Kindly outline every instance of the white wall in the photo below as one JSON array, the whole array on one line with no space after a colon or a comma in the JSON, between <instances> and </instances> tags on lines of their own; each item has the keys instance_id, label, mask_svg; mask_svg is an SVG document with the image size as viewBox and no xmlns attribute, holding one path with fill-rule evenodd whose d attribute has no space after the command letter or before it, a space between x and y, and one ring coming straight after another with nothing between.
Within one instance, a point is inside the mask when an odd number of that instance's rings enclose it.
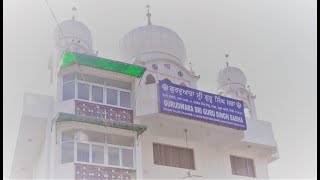
<instances>
[{"instance_id":1,"label":"white wall","mask_svg":"<svg viewBox=\"0 0 320 180\"><path fill-rule=\"evenodd\" d=\"M222 179L226 178L239 179L248 179L251 177L247 177L232 175L230 160L230 155L235 155L254 159L254 162L256 170L256 174L257 178L268 178L267 162L266 160L251 153L231 149L227 151L221 151L216 147L198 143L196 142L190 142L189 147L193 149L195 158L195 164L196 170L192 170L190 173L203 176L203 178L215 178ZM144 134L141 142L142 146L143 162L143 175L145 179L177 179L182 177L186 175L187 169L180 168L155 165L153 162L153 142L161 143L176 146L186 147L184 139L168 138Z\"/></svg>"},{"instance_id":2,"label":"white wall","mask_svg":"<svg viewBox=\"0 0 320 180\"><path fill-rule=\"evenodd\" d=\"M46 169L45 152L45 148L46 150L45 146L43 146L40 153L38 158L37 160L34 164L33 173L33 179L42 179L46 178Z\"/></svg>"},{"instance_id":3,"label":"white wall","mask_svg":"<svg viewBox=\"0 0 320 180\"><path fill-rule=\"evenodd\" d=\"M136 116L146 115L149 114L156 113L159 111L158 102L158 83L154 83L156 84L151 84L145 85L143 84L138 87L137 90L138 95L137 96L135 111Z\"/></svg>"},{"instance_id":4,"label":"white wall","mask_svg":"<svg viewBox=\"0 0 320 180\"><path fill-rule=\"evenodd\" d=\"M147 125L148 129L142 136L141 144L142 148L143 177L146 179L162 178L166 179L179 178L186 175L187 169L154 165L153 160L153 142L162 143L177 146L186 147L185 139L174 131L183 132L184 127L189 129L191 134L189 138L194 140L188 145L194 149L196 165L196 169L192 174L198 174L208 178L236 178L240 179L249 178L240 176L232 175L230 160L230 155L235 155L254 159L257 178L268 178L268 163L272 155L268 152L277 147L274 138L271 123L258 120L252 120L248 119L247 123L248 129L242 133L238 130L235 132L229 128L225 128L220 126L209 124L184 118L176 118L170 115L167 119L159 112L158 101L158 84L150 84L148 85L140 85L137 89L139 96L137 100L136 115L137 122ZM251 149L246 149L250 144L255 144ZM211 135L207 137L199 134L205 134L210 133Z\"/></svg>"},{"instance_id":5,"label":"white wall","mask_svg":"<svg viewBox=\"0 0 320 180\"><path fill-rule=\"evenodd\" d=\"M166 78L168 78L171 82L176 84L180 84L183 82L189 87L197 89L197 84L198 78L184 66L178 63L168 60L162 59L158 59L160 60L154 60L146 62L145 66L147 69L142 78L143 78L143 82L145 82L145 79L148 74L152 74L155 78L157 82ZM183 74L182 78L177 74L180 70ZM154 64L158 66L158 69L156 70L152 68ZM170 69L165 68L165 64L170 64Z\"/></svg>"},{"instance_id":6,"label":"white wall","mask_svg":"<svg viewBox=\"0 0 320 180\"><path fill-rule=\"evenodd\" d=\"M53 106L53 98L52 96L44 95L30 93L26 93L24 94L23 105L23 112L22 116L25 116L34 117L48 119L51 114Z\"/></svg>"}]
</instances>

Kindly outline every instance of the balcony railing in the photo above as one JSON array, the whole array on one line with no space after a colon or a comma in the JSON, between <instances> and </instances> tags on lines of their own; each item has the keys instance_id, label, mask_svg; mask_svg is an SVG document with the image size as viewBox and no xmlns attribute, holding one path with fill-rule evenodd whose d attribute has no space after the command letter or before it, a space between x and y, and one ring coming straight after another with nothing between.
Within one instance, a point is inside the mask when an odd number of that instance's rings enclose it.
<instances>
[{"instance_id":1,"label":"balcony railing","mask_svg":"<svg viewBox=\"0 0 320 180\"><path fill-rule=\"evenodd\" d=\"M113 179L117 179L130 180L135 179L136 173L136 171L131 169L126 169L110 167L83 164L75 163L75 178L76 180L91 179L98 180Z\"/></svg>"},{"instance_id":2,"label":"balcony railing","mask_svg":"<svg viewBox=\"0 0 320 180\"><path fill-rule=\"evenodd\" d=\"M76 100L75 101L75 114L78 115L82 115L97 118L101 118L111 120L134 123L133 122L133 111L131 110L114 107L93 103Z\"/></svg>"}]
</instances>

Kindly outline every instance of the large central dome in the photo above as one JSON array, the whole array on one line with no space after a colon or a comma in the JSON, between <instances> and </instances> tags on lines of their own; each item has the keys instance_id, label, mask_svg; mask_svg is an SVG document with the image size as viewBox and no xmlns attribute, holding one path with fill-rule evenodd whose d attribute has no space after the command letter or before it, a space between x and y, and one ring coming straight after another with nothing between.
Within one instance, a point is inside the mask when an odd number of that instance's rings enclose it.
<instances>
[{"instance_id":1,"label":"large central dome","mask_svg":"<svg viewBox=\"0 0 320 180\"><path fill-rule=\"evenodd\" d=\"M149 24L151 25L142 26L134 29L127 33L120 42L120 55L122 60L126 62L131 61L138 57L142 60L146 61L154 59L165 59L172 60L184 64L186 60L186 50L183 42L177 33L168 28L161 26L153 25Z\"/></svg>"}]
</instances>

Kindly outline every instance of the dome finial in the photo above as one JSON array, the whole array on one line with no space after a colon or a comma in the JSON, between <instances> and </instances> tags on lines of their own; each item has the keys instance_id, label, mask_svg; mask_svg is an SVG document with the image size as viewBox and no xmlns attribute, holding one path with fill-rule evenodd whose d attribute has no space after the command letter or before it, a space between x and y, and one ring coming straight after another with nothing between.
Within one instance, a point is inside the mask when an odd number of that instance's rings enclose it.
<instances>
[{"instance_id":1,"label":"dome finial","mask_svg":"<svg viewBox=\"0 0 320 180\"><path fill-rule=\"evenodd\" d=\"M150 10L150 5L146 5L147 10L147 14L146 15L148 18L148 25L151 25L151 18L150 20L151 14L149 10Z\"/></svg>"},{"instance_id":2,"label":"dome finial","mask_svg":"<svg viewBox=\"0 0 320 180\"><path fill-rule=\"evenodd\" d=\"M75 20L75 13L77 10L78 9L74 6L72 9L72 11L74 11L72 18L72 20Z\"/></svg>"},{"instance_id":3,"label":"dome finial","mask_svg":"<svg viewBox=\"0 0 320 180\"><path fill-rule=\"evenodd\" d=\"M250 85L247 85L248 91L251 92Z\"/></svg>"},{"instance_id":4,"label":"dome finial","mask_svg":"<svg viewBox=\"0 0 320 180\"><path fill-rule=\"evenodd\" d=\"M192 69L192 63L191 62L189 63L190 67L190 71L194 71Z\"/></svg>"},{"instance_id":5,"label":"dome finial","mask_svg":"<svg viewBox=\"0 0 320 180\"><path fill-rule=\"evenodd\" d=\"M229 67L229 63L228 60L229 54L225 54L226 62L226 66Z\"/></svg>"}]
</instances>

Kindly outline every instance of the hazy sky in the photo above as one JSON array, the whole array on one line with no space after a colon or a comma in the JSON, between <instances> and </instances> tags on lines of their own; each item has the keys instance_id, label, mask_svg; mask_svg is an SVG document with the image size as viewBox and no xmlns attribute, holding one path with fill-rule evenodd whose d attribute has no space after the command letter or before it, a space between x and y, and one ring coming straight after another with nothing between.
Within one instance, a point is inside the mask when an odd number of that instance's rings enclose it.
<instances>
[{"instance_id":1,"label":"hazy sky","mask_svg":"<svg viewBox=\"0 0 320 180\"><path fill-rule=\"evenodd\" d=\"M145 4L151 4L151 19L153 24L165 26L177 32L184 42L187 50L187 60L193 64L193 68L201 77L198 84L199 89L215 93L217 88L216 80L218 71L225 66L224 53L230 53L230 65L241 68L246 75L252 91L257 96L256 103L258 118L272 123L275 137L277 141L280 158L269 165L269 174L271 178L316 178L316 120L317 116L316 103L316 66L317 48L316 37L316 0L182 0L126 0L48 0L59 22L71 18L72 14L71 10L74 5L79 9L75 17L86 24L90 29L93 36L94 49L99 50L99 56L117 60L119 56L119 41L125 33L138 26L146 25ZM11 164L21 117L23 92L30 92L47 94L49 85L48 58L53 49L52 35L56 24L44 0L5 0L4 5L4 132L4 177L9 176Z\"/></svg>"}]
</instances>

